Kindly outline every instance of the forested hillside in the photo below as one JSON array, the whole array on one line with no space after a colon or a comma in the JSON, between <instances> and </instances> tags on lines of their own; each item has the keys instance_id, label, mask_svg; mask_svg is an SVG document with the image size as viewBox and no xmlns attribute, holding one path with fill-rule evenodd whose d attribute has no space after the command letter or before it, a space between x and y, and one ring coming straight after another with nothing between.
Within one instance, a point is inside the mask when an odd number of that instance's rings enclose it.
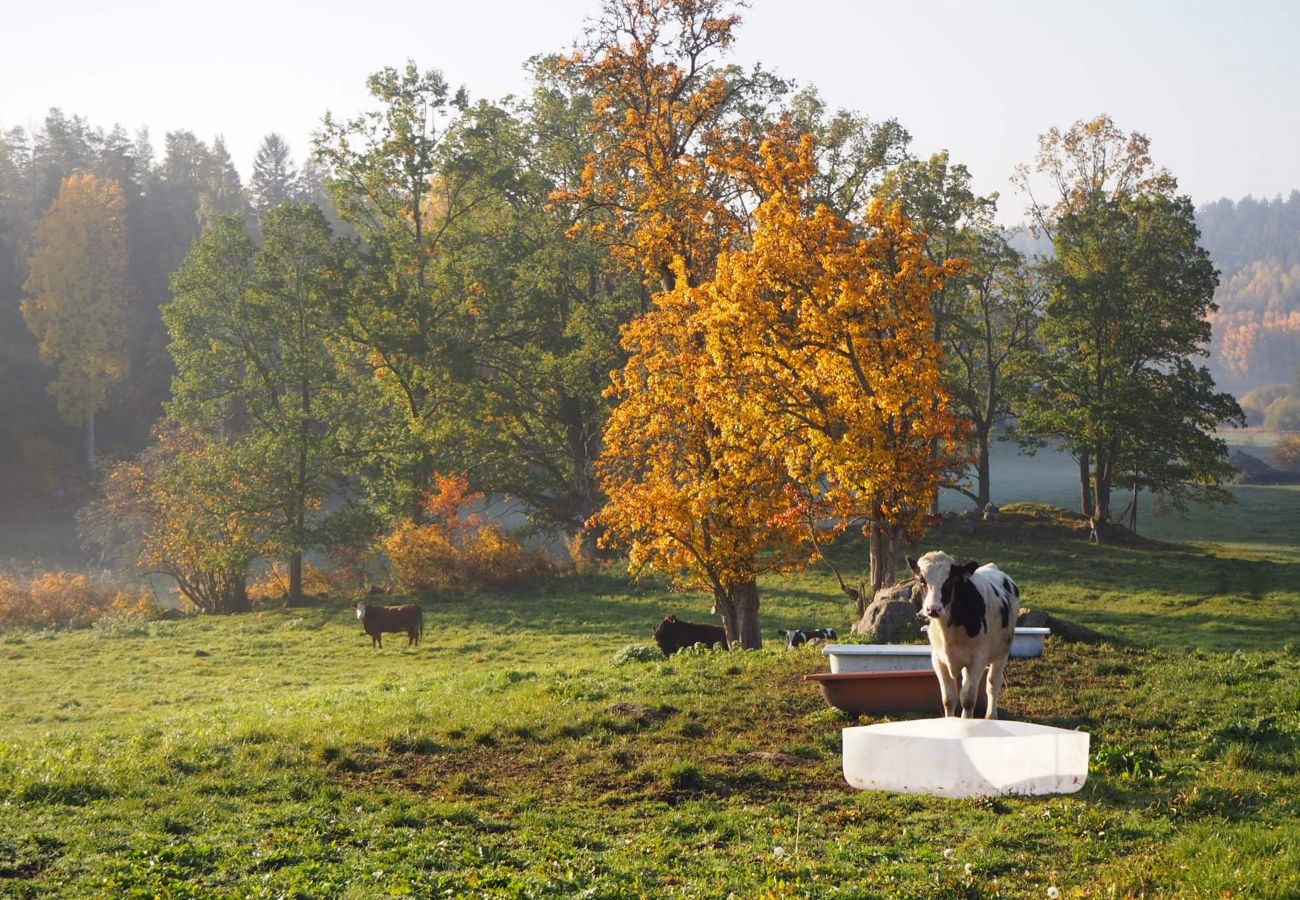
<instances>
[{"instance_id":1,"label":"forested hillside","mask_svg":"<svg viewBox=\"0 0 1300 900\"><path fill-rule=\"evenodd\" d=\"M281 201L303 199L325 203L319 170L308 162L299 173L280 137L269 135L256 159L250 183L245 186L220 136L207 143L186 130L166 134L159 157L147 131L132 136L119 124L108 129L53 108L33 134L18 127L0 134L0 499L0 507L27 498L56 499L70 488L84 467L78 465L82 450L79 432L66 422L48 388L58 369L41 361L38 341L22 312L22 300L34 291L28 282L38 226L53 205L65 179L78 172L117 186L122 198L117 211L125 258L120 260L125 308L119 310L121 346L113 348L115 378L97 420L97 442L102 452L119 457L143 448L169 394L173 366L166 350L167 335L158 309L170 298L168 282L203 229L218 214L241 213L253 219ZM66 272L70 260L85 257L84 249L71 236L63 247L57 239L46 248L52 272ZM88 271L103 270L102 258L88 267Z\"/></svg>"},{"instance_id":2,"label":"forested hillside","mask_svg":"<svg viewBox=\"0 0 1300 900\"><path fill-rule=\"evenodd\" d=\"M1226 198L1200 207L1197 216L1203 242L1220 273L1220 285L1215 297L1220 310L1212 317L1214 328L1211 367L1220 386L1239 394L1259 386L1292 381L1300 364L1300 191L1293 191L1286 199L1267 200L1245 199L1235 202Z\"/></svg>"}]
</instances>

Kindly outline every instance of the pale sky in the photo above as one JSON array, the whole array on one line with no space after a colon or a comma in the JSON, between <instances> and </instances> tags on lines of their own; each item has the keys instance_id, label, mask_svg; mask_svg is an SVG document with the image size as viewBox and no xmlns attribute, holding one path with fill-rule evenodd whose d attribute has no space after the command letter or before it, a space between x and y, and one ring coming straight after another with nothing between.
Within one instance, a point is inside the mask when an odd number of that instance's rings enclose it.
<instances>
[{"instance_id":1,"label":"pale sky","mask_svg":"<svg viewBox=\"0 0 1300 900\"><path fill-rule=\"evenodd\" d=\"M892 0L754 0L738 35L734 59L747 64L759 60L780 75L816 85L831 104L856 110L878 120L895 116L912 134L918 156L944 148L972 170L979 190L1002 192L1000 219L1018 222L1026 204L1006 182L1015 164L1032 159L1038 133L1107 111L1122 129L1147 133L1157 162L1168 167L1195 201L1285 194L1300 185L1300 2L1178 0ZM0 59L0 128L37 126L51 105L101 126L148 127L157 150L168 130L190 129L206 141L221 133L245 178L262 137L277 130L300 161L325 110L348 117L366 106L364 80L373 70L413 59L422 68L436 68L475 97L494 98L527 90L522 64L529 56L571 46L600 0L367 0L48 0L44 4L5 0Z\"/></svg>"}]
</instances>

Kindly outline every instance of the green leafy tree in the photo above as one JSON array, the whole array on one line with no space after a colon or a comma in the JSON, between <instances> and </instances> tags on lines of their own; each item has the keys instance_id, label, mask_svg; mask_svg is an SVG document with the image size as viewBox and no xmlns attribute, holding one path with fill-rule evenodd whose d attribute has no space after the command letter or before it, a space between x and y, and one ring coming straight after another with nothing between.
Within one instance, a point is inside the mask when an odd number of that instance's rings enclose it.
<instances>
[{"instance_id":1,"label":"green leafy tree","mask_svg":"<svg viewBox=\"0 0 1300 900\"><path fill-rule=\"evenodd\" d=\"M206 230L172 281L177 298L164 309L177 371L168 412L182 424L209 438L207 453L235 462L242 473L243 508L268 523L257 541L265 553L288 558L291 601L302 600L302 553L329 543L334 518L325 506L326 497L344 491L365 458L354 430L364 424L356 409L377 407L355 351L335 338L332 315L344 290L348 264L345 247L334 240L322 213L315 206L281 205L263 220L263 244L255 247L238 218L221 216Z\"/></svg>"},{"instance_id":2,"label":"green leafy tree","mask_svg":"<svg viewBox=\"0 0 1300 900\"><path fill-rule=\"evenodd\" d=\"M572 535L572 548L588 559L595 553L595 535L583 526L602 504L595 468L610 403L604 396L611 374L626 358L619 344L619 328L643 310L639 279L610 260L607 247L587 230L566 237L573 223L568 207L547 204L552 193L577 187L592 142L590 97L539 65L536 88L528 106L516 113L483 103L469 110L454 141L457 156L503 188L494 194L483 190L484 201L449 230L441 273L450 290L466 299L472 363L460 418L468 457L462 466L479 488L518 499L538 525Z\"/></svg>"},{"instance_id":3,"label":"green leafy tree","mask_svg":"<svg viewBox=\"0 0 1300 900\"><path fill-rule=\"evenodd\" d=\"M925 160L905 160L886 176L879 192L884 198L901 203L905 212L928 236L926 252L933 263L962 259L966 267L948 278L935 298L935 338L945 350L944 382L951 395L951 409L969 422L975 485L971 491L955 471L945 485L967 495L982 509L991 499L990 445L995 427L1016 411L1029 383L1026 365L1044 302L1044 290L1037 269L1024 260L993 221L998 196L978 196L971 187L971 175L964 165L951 163L945 150Z\"/></svg>"},{"instance_id":4,"label":"green leafy tree","mask_svg":"<svg viewBox=\"0 0 1300 900\"><path fill-rule=\"evenodd\" d=\"M462 453L456 410L466 405L464 381L470 364L468 306L445 265L455 226L500 191L474 162L460 160L447 149L468 102L463 92L453 93L439 71L422 72L411 62L401 70L387 68L369 77L367 86L379 108L342 123L327 115L316 141L317 160L330 171L329 191L342 218L360 237L363 249L357 276L339 312L340 334L364 348L375 379L400 413L400 423L377 440L375 484L390 513L420 516L420 497L431 488L437 472L453 470Z\"/></svg>"},{"instance_id":5,"label":"green leafy tree","mask_svg":"<svg viewBox=\"0 0 1300 900\"><path fill-rule=\"evenodd\" d=\"M29 271L22 308L24 319L39 341L41 358L56 371L49 390L66 421L86 427L86 465L93 471L96 467L95 415L108 405L112 389L125 377L129 363L127 348L131 332L127 278L129 253L125 228L125 200L118 184L89 175L75 175L66 179L54 202L35 230L36 249L28 262Z\"/></svg>"},{"instance_id":6,"label":"green leafy tree","mask_svg":"<svg viewBox=\"0 0 1300 900\"><path fill-rule=\"evenodd\" d=\"M1112 199L1100 196L1065 213L1054 225L1054 285L1041 329L1044 351L1039 364L1043 385L1026 403L1019 426L1029 436L1057 438L1080 459L1090 461L1092 508L1084 511L1100 521L1112 520L1112 488L1124 482L1174 498L1177 504L1192 496L1221 501L1228 496L1217 488L1229 474L1225 443L1211 432L1221 423L1243 421L1241 411L1231 396L1216 392L1208 371L1190 360L1206 353L1217 274L1201 246L1190 200L1156 193Z\"/></svg>"},{"instance_id":7,"label":"green leafy tree","mask_svg":"<svg viewBox=\"0 0 1300 900\"><path fill-rule=\"evenodd\" d=\"M1039 137L1039 151L1033 164L1018 166L1013 180L1030 201L1029 211L1035 230L1052 240L1057 261L1052 271L1053 297L1047 309L1053 332L1043 335L1048 348L1041 374L1052 382L1036 395L1020 431L1031 443L1053 435L1079 463L1080 509L1086 515L1109 515L1109 489L1117 470L1119 452L1110 450L1117 437L1113 428L1099 434L1097 424L1130 399L1114 391L1113 363L1126 354L1106 349L1128 323L1169 326L1169 320L1140 321L1139 301L1151 303L1182 322L1186 338L1173 344L1156 340L1150 352L1128 353L1130 369L1164 365L1164 372L1178 359L1203 352L1209 335L1205 317L1216 309L1211 299L1218 276L1200 244L1195 222L1177 193L1177 181L1151 159L1149 138L1137 132L1125 134L1106 114L1090 120L1077 122L1064 132L1054 127ZM1166 260L1140 260L1124 233L1157 243L1164 234L1174 255ZM1154 302L1155 295L1180 296L1182 308ZM1155 279L1162 289L1154 294L1140 285L1143 277ZM1181 284L1155 276L1161 262L1168 277L1189 279ZM1131 347L1148 328L1131 329ZM1083 359L1093 354L1092 373L1087 375ZM1079 327L1071 354L1071 327ZM1107 492L1105 499L1095 496L1099 483ZM1166 228L1155 226L1163 211ZM1149 271L1136 276L1145 263Z\"/></svg>"}]
</instances>

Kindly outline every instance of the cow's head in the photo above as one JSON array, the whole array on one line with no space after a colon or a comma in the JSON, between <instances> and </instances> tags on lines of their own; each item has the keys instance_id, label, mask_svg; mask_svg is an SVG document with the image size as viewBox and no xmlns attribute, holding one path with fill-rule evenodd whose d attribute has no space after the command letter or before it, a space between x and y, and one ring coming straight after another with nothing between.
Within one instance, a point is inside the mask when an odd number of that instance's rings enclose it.
<instances>
[{"instance_id":1,"label":"cow's head","mask_svg":"<svg viewBox=\"0 0 1300 900\"><path fill-rule=\"evenodd\" d=\"M943 616L954 600L958 583L971 577L980 564L973 561L959 566L951 557L941 551L931 551L918 559L908 557L907 561L911 570L919 578L922 595L921 610L924 615L932 619L939 619Z\"/></svg>"},{"instance_id":2,"label":"cow's head","mask_svg":"<svg viewBox=\"0 0 1300 900\"><path fill-rule=\"evenodd\" d=\"M357 602L354 606L358 620L364 622L367 605L364 601L362 602Z\"/></svg>"}]
</instances>

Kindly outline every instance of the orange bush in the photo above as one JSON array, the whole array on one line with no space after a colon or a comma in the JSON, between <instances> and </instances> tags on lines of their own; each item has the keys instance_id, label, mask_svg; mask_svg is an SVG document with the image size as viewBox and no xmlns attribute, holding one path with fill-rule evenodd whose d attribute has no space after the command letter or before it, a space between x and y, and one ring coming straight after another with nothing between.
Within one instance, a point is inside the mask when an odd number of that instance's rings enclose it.
<instances>
[{"instance_id":1,"label":"orange bush","mask_svg":"<svg viewBox=\"0 0 1300 900\"><path fill-rule=\"evenodd\" d=\"M547 575L553 568L542 554L525 547L495 524L483 523L478 515L466 514L465 507L482 496L469 493L464 476L441 476L438 480L438 489L427 496L423 505L430 521L421 524L409 519L402 520L383 541L383 549L402 588L419 593L482 589L520 584Z\"/></svg>"},{"instance_id":2,"label":"orange bush","mask_svg":"<svg viewBox=\"0 0 1300 900\"><path fill-rule=\"evenodd\" d=\"M289 591L289 569L286 563L277 561L260 577L250 583L247 589L248 598L255 607L286 598ZM356 593L356 589L348 577L332 570L323 569L304 561L303 568L303 596L346 595Z\"/></svg>"},{"instance_id":3,"label":"orange bush","mask_svg":"<svg viewBox=\"0 0 1300 900\"><path fill-rule=\"evenodd\" d=\"M151 615L157 611L156 605L148 595L114 591L95 584L84 573L48 572L26 579L0 572L0 627L11 628L20 627L31 628L85 626L108 615Z\"/></svg>"}]
</instances>

